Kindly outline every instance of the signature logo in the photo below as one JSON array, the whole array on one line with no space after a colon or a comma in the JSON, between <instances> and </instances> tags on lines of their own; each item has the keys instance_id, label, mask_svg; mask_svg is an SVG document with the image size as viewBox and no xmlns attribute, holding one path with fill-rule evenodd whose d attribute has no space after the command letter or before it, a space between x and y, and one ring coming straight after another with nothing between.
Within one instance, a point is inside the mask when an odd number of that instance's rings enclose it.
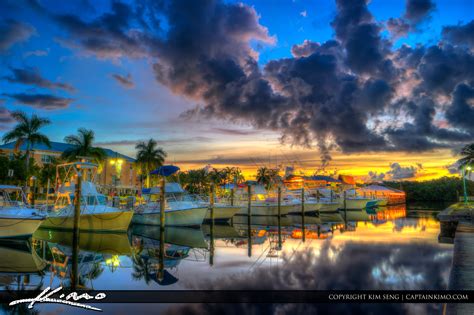
<instances>
[{"instance_id":1,"label":"signature logo","mask_svg":"<svg viewBox=\"0 0 474 315\"><path fill-rule=\"evenodd\" d=\"M36 303L48 303L63 304L71 306L76 307L82 308L94 311L101 311L103 310L92 306L80 303L77 301L86 300L88 301L93 300L101 300L106 297L106 293L99 293L94 296L85 293L78 295L78 292L72 292L67 295L63 293L57 298L52 298L52 296L62 290L62 287L59 287L53 290L49 286L38 295L34 298L16 300L9 303L9 306L13 306L19 304L29 303L28 309L32 309Z\"/></svg>"}]
</instances>

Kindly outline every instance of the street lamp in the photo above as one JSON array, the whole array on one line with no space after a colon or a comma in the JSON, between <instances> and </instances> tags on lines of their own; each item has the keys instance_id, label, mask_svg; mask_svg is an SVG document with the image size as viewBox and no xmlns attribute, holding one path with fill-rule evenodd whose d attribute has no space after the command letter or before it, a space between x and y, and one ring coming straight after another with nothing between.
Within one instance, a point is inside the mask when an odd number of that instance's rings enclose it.
<instances>
[{"instance_id":1,"label":"street lamp","mask_svg":"<svg viewBox=\"0 0 474 315\"><path fill-rule=\"evenodd\" d=\"M468 203L468 199L466 183L466 177L467 175L471 170L472 169L470 165L468 165L464 167L463 181L464 195L464 203L466 204Z\"/></svg>"}]
</instances>

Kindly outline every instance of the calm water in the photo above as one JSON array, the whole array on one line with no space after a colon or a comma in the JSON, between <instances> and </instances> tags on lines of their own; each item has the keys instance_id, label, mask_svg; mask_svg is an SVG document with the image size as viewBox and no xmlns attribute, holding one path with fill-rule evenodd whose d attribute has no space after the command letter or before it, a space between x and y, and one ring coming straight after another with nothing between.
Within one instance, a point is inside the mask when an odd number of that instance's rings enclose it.
<instances>
[{"instance_id":1,"label":"calm water","mask_svg":"<svg viewBox=\"0 0 474 315\"><path fill-rule=\"evenodd\" d=\"M435 218L436 211L419 207L413 210L398 206L372 211L350 211L305 218L305 227L303 233L300 215L282 218L279 227L277 217L253 217L250 227L246 216L235 217L231 225L215 225L214 230L207 224L200 229L166 228L164 235L165 258L160 259L160 228L135 225L125 234L103 234L81 233L78 256L78 281L80 286L97 290L116 289L147 290L178 289L446 289L448 281L452 256L452 245L438 244L439 224ZM73 261L72 233L49 230L39 230L30 241L0 240L0 290L37 290L47 287L70 286ZM126 314L130 311L173 313L204 313L221 310L240 314L244 311L264 313L294 313L307 311L309 306L299 305L245 305L229 308L225 305L206 306L200 305L131 305L101 304L105 312ZM358 305L332 305L339 313L376 312L382 308L388 313L429 313L442 311L440 305L400 305ZM51 305L43 305L35 309L41 313L84 312L73 308ZM325 305L313 310L324 311Z\"/></svg>"}]
</instances>

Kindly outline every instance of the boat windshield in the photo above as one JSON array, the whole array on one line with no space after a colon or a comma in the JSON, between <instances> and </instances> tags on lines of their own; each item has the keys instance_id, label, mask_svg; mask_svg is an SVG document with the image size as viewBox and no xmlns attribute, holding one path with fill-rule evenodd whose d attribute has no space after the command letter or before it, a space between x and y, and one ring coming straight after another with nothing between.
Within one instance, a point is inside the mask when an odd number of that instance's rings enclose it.
<instances>
[{"instance_id":1,"label":"boat windshield","mask_svg":"<svg viewBox=\"0 0 474 315\"><path fill-rule=\"evenodd\" d=\"M82 196L81 200L81 204L84 205L107 205L107 197L103 195L89 195L85 196ZM71 204L74 204L74 195L72 195L70 196Z\"/></svg>"},{"instance_id":2,"label":"boat windshield","mask_svg":"<svg viewBox=\"0 0 474 315\"><path fill-rule=\"evenodd\" d=\"M0 193L0 207L12 207L25 206L26 204L24 195L20 189L16 190L1 190Z\"/></svg>"}]
</instances>

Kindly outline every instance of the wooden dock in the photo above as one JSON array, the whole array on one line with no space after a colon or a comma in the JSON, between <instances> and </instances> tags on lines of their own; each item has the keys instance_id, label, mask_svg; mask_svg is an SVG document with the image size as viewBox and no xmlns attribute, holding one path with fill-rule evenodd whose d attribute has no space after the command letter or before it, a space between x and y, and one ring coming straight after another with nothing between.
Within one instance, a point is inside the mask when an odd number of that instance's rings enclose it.
<instances>
[{"instance_id":1,"label":"wooden dock","mask_svg":"<svg viewBox=\"0 0 474 315\"><path fill-rule=\"evenodd\" d=\"M474 224L466 222L460 222L457 227L454 242L453 258L448 287L449 290L474 290ZM445 313L447 315L474 314L474 304L454 303L446 304Z\"/></svg>"}]
</instances>

